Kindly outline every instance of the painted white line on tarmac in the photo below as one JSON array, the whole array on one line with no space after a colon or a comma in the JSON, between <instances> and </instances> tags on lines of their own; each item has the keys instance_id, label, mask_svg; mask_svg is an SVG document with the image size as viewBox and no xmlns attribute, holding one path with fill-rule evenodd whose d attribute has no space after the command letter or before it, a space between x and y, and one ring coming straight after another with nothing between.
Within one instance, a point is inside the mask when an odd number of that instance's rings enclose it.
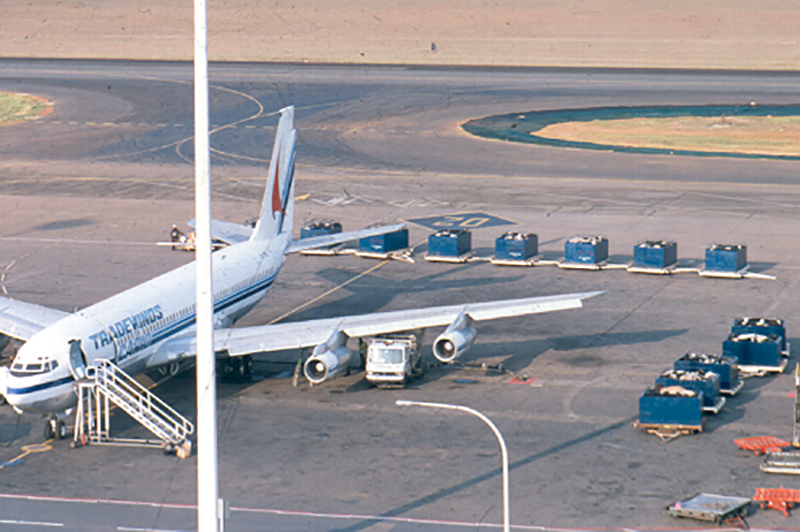
<instances>
[{"instance_id":1,"label":"painted white line on tarmac","mask_svg":"<svg viewBox=\"0 0 800 532\"><path fill-rule=\"evenodd\" d=\"M401 523L423 525L446 526L457 528L474 528L500 529L503 525L499 523L476 522L395 516L343 513L333 513L308 511L239 507L231 507L232 512L302 517ZM0 493L0 499L16 499L33 501L90 504L101 504L163 508L196 511L196 505L125 500L92 499ZM677 526L643 527L606 527L594 529L512 524L511 527L518 530L546 532L586 532L587 530L617 532L703 532L703 528L686 528ZM147 528L138 528L117 526L118 532L189 532L182 530L171 530ZM41 526L62 527L66 525L57 523L38 523L0 520L0 524L35 524ZM797 530L797 528L787 529L764 529L765 530Z\"/></svg>"},{"instance_id":2,"label":"painted white line on tarmac","mask_svg":"<svg viewBox=\"0 0 800 532\"><path fill-rule=\"evenodd\" d=\"M27 526L55 527L65 527L64 523L39 522L31 521L9 520L0 519L0 524Z\"/></svg>"},{"instance_id":3,"label":"painted white line on tarmac","mask_svg":"<svg viewBox=\"0 0 800 532\"><path fill-rule=\"evenodd\" d=\"M186 530L169 530L162 528L138 528L130 526L118 526L117 529L121 532L189 532Z\"/></svg>"}]
</instances>

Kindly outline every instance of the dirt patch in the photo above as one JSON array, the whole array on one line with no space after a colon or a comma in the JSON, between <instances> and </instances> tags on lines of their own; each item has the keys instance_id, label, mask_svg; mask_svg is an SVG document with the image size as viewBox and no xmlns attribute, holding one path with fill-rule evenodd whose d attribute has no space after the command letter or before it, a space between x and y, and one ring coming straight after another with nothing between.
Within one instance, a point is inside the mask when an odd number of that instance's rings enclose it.
<instances>
[{"instance_id":1,"label":"dirt patch","mask_svg":"<svg viewBox=\"0 0 800 532\"><path fill-rule=\"evenodd\" d=\"M622 119L618 120L597 120L585 122L567 122L550 125L534 134L539 137L584 143L654 149L755 154L778 156L800 156L800 116L700 117L682 117Z\"/></svg>"},{"instance_id":2,"label":"dirt patch","mask_svg":"<svg viewBox=\"0 0 800 532\"><path fill-rule=\"evenodd\" d=\"M235 0L208 3L209 52L211 60L460 65L757 69L792 70L800 66L796 36L800 21L800 5L784 0L733 0L702 2L679 0L662 3L634 2L627 0L575 0L530 2L523 0L457 0L389 2L385 0L343 0L333 3L320 0ZM34 2L0 2L0 50L1 57L191 60L193 52L193 6L189 0L42 0Z\"/></svg>"},{"instance_id":3,"label":"dirt patch","mask_svg":"<svg viewBox=\"0 0 800 532\"><path fill-rule=\"evenodd\" d=\"M4 126L44 116L52 112L53 108L52 103L45 99L37 96L16 93L0 92L0 126Z\"/></svg>"}]
</instances>

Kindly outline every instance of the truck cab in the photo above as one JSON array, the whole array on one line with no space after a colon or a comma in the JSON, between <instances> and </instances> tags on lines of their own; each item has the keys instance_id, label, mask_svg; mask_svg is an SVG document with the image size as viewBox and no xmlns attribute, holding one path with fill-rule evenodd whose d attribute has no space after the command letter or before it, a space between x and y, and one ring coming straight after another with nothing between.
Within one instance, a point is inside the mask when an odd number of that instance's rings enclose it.
<instances>
[{"instance_id":1,"label":"truck cab","mask_svg":"<svg viewBox=\"0 0 800 532\"><path fill-rule=\"evenodd\" d=\"M384 388L404 388L409 380L422 374L424 369L421 359L421 347L422 333L417 332L413 333L397 333L375 337L367 340L366 366L365 370L367 382L372 385Z\"/></svg>"}]
</instances>

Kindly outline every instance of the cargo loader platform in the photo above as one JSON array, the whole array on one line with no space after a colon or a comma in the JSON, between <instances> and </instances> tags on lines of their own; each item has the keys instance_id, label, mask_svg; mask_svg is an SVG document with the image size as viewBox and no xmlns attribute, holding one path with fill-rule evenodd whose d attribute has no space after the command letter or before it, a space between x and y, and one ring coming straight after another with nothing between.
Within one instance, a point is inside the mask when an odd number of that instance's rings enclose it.
<instances>
[{"instance_id":1,"label":"cargo loader platform","mask_svg":"<svg viewBox=\"0 0 800 532\"><path fill-rule=\"evenodd\" d=\"M786 474L792 474L796 475L800 474L800 452L767 452L764 462L760 465L760 470L765 473Z\"/></svg>"},{"instance_id":2,"label":"cargo loader platform","mask_svg":"<svg viewBox=\"0 0 800 532\"><path fill-rule=\"evenodd\" d=\"M664 511L673 517L680 518L688 518L722 524L728 522L737 524L745 529L749 528L743 518L748 516L751 500L747 498L726 496L702 493L684 501L680 501L664 508Z\"/></svg>"},{"instance_id":3,"label":"cargo loader platform","mask_svg":"<svg viewBox=\"0 0 800 532\"><path fill-rule=\"evenodd\" d=\"M725 394L730 396L734 396L742 389L744 385L744 381L740 379L734 383L733 383L731 388L727 389L721 389L720 393Z\"/></svg>"},{"instance_id":4,"label":"cargo loader platform","mask_svg":"<svg viewBox=\"0 0 800 532\"><path fill-rule=\"evenodd\" d=\"M424 257L425 260L431 262L456 263L465 263L474 260L475 258L471 252L469 252L462 255L452 256L445 255L425 254Z\"/></svg>"},{"instance_id":5,"label":"cargo loader platform","mask_svg":"<svg viewBox=\"0 0 800 532\"><path fill-rule=\"evenodd\" d=\"M782 373L788 364L788 358L784 357L777 366L763 365L739 365L740 376L744 378L751 377L763 377L770 373Z\"/></svg>"},{"instance_id":6,"label":"cargo loader platform","mask_svg":"<svg viewBox=\"0 0 800 532\"><path fill-rule=\"evenodd\" d=\"M704 428L705 420L704 418L699 425L677 425L653 423L642 423L638 421L633 423L634 428L641 429L647 433L657 436L662 442L666 443L675 439L683 435L690 435L696 433L702 432Z\"/></svg>"},{"instance_id":7,"label":"cargo loader platform","mask_svg":"<svg viewBox=\"0 0 800 532\"><path fill-rule=\"evenodd\" d=\"M703 406L703 411L709 413L718 414L726 403L726 399L723 397L718 397L713 406Z\"/></svg>"}]
</instances>

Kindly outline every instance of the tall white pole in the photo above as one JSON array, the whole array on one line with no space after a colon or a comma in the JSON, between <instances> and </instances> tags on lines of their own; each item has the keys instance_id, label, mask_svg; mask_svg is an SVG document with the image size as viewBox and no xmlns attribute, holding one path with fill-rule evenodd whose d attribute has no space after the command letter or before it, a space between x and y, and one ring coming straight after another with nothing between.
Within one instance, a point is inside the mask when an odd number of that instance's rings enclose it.
<instances>
[{"instance_id":1,"label":"tall white pole","mask_svg":"<svg viewBox=\"0 0 800 532\"><path fill-rule=\"evenodd\" d=\"M502 464L502 484L503 496L504 532L510 532L510 516L509 493L508 470L508 458L506 444L501 434L495 425L483 414L473 409L463 406L447 404L422 402L403 400L396 400L397 406L419 406L423 407L456 410L469 413L478 417L486 423L494 433L498 440L501 448Z\"/></svg>"},{"instance_id":2,"label":"tall white pole","mask_svg":"<svg viewBox=\"0 0 800 532\"><path fill-rule=\"evenodd\" d=\"M195 0L195 35L194 58L195 92L195 146L196 264L197 348L196 362L197 414L197 454L198 532L219 532L217 449L215 357L213 346L213 314L210 181L209 116L207 35L206 0Z\"/></svg>"}]
</instances>

